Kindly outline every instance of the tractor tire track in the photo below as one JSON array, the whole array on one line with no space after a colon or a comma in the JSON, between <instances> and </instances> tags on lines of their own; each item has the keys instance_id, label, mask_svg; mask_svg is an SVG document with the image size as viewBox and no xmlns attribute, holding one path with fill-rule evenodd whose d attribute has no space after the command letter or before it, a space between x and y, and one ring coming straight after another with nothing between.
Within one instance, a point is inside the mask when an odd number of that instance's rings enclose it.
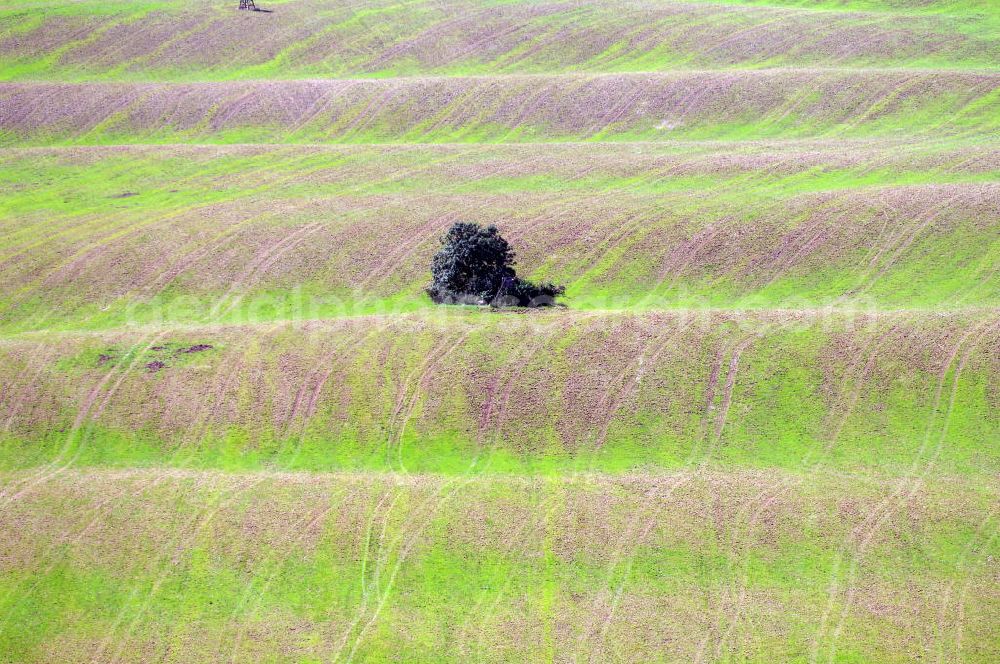
<instances>
[{"instance_id":1,"label":"tractor tire track","mask_svg":"<svg viewBox=\"0 0 1000 664\"><path fill-rule=\"evenodd\" d=\"M972 328L962 335L943 364L938 380L931 412L923 443L917 453L908 473L897 485L846 538L837 555L834 565L834 576L831 582L828 603L821 618L819 629L813 642L811 659L814 663L818 659L821 644L826 635L830 616L838 593L837 575L849 548L853 547L846 575L843 604L836 625L833 629L827 649L828 661L832 662L836 655L836 646L853 603L856 592L854 581L858 568L875 536L885 522L894 512L894 505L901 506L913 498L921 485L924 477L931 469L947 434L948 422L955 400L961 373L971 353L978 346L978 340L991 324L987 321ZM936 427L947 377L957 359L959 363L955 367L950 393L938 436L937 449L932 458L924 460ZM974 335L976 340L959 359L959 354L968 339Z\"/></svg>"},{"instance_id":2,"label":"tractor tire track","mask_svg":"<svg viewBox=\"0 0 1000 664\"><path fill-rule=\"evenodd\" d=\"M166 469L162 469L141 485L138 490L130 492L128 488L123 488L114 495L97 501L97 503L87 511L92 515L86 525L70 538L65 533L62 539L53 539L38 559L51 561L44 569L33 573L34 581L28 589L24 587L25 579L15 584L6 594L0 606L6 606L12 595L16 594L17 598L10 605L0 624L0 634L2 634L6 625L20 600L30 597L32 593L52 571L61 559L52 554L57 548L65 545L71 549L76 549L87 534L109 513L106 507L118 502L128 493L130 501L137 499L144 493L163 483L167 478L171 471Z\"/></svg>"},{"instance_id":3,"label":"tractor tire track","mask_svg":"<svg viewBox=\"0 0 1000 664\"><path fill-rule=\"evenodd\" d=\"M80 408L62 448L52 461L42 466L28 478L11 489L0 494L0 506L6 505L18 500L35 487L58 476L72 465L81 453L92 424L100 414L129 374L141 360L144 353L166 333L146 334L131 348L134 350L145 344L141 351L136 351L133 359L126 369L122 370L117 380L107 392L96 408L101 392L116 373L117 367L112 367L89 392ZM74 444L78 444L75 454L63 463L62 459L71 449Z\"/></svg>"},{"instance_id":4,"label":"tractor tire track","mask_svg":"<svg viewBox=\"0 0 1000 664\"><path fill-rule=\"evenodd\" d=\"M134 630L148 610L151 603L170 573L172 568L168 563L171 558L175 561L181 554L195 544L197 539L211 524L220 511L238 497L264 481L264 477L258 476L252 479L242 479L216 500L215 505L206 509L203 514L195 514L188 522L192 528L186 537L180 534L174 539L172 545L164 552L159 561L160 572L156 577L141 603L135 608L134 616L122 635L118 635L119 626L126 617L126 610L139 589L135 588L112 625L107 635L100 644L93 658L97 661L105 661L115 664L122 658L128 645L128 637ZM119 644L113 655L109 659L106 652L116 640Z\"/></svg>"},{"instance_id":5,"label":"tractor tire track","mask_svg":"<svg viewBox=\"0 0 1000 664\"><path fill-rule=\"evenodd\" d=\"M278 556L273 549L265 562L261 566L276 565L258 589L255 588L255 580L251 581L230 614L226 624L230 626L220 634L216 650L221 653L222 641L227 633L234 632L233 646L229 659L233 663L240 661L238 656L247 628L245 622L237 622L237 614L241 612L249 616L254 614L272 585L294 554L293 548L303 541L312 529L327 517L334 508L333 500L346 495L346 488L329 496L326 506L321 506L307 513L299 520L290 522L286 532L290 539L281 546L285 554ZM255 594L256 598L251 601L250 594Z\"/></svg>"},{"instance_id":6,"label":"tractor tire track","mask_svg":"<svg viewBox=\"0 0 1000 664\"><path fill-rule=\"evenodd\" d=\"M393 419L393 433L390 439L390 447L395 447L397 451L397 458L400 470L407 473L403 460L404 435L405 429L422 395L426 390L426 384L430 376L442 362L468 338L474 330L470 329L463 333L451 344L441 352L433 351L428 360L421 369L415 385L408 399L404 410L401 403L397 401L397 405Z\"/></svg>"}]
</instances>

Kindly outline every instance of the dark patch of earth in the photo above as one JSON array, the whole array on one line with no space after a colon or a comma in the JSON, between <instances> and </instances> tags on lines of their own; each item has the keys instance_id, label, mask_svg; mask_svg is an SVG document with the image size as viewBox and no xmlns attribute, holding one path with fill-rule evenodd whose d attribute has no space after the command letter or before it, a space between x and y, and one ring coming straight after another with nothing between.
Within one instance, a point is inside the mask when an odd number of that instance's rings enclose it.
<instances>
[{"instance_id":1,"label":"dark patch of earth","mask_svg":"<svg viewBox=\"0 0 1000 664\"><path fill-rule=\"evenodd\" d=\"M176 352L181 353L186 353L184 354L201 352L203 351L213 349L213 346L208 344L197 344L191 346L187 348L181 349Z\"/></svg>"}]
</instances>

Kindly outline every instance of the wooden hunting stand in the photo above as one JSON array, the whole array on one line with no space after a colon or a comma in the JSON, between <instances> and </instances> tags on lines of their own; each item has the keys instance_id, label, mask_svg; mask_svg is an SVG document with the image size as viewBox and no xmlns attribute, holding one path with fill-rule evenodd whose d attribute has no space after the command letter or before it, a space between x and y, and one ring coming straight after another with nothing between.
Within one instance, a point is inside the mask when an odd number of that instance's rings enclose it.
<instances>
[{"instance_id":1,"label":"wooden hunting stand","mask_svg":"<svg viewBox=\"0 0 1000 664\"><path fill-rule=\"evenodd\" d=\"M254 0L240 0L239 10L258 11L255 5Z\"/></svg>"}]
</instances>

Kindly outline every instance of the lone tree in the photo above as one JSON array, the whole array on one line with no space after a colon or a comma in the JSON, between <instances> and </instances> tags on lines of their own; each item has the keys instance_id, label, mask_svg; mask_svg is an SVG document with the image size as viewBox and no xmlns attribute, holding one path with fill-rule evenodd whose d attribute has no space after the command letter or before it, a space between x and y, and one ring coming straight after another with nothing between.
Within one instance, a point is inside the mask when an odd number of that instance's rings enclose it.
<instances>
[{"instance_id":1,"label":"lone tree","mask_svg":"<svg viewBox=\"0 0 1000 664\"><path fill-rule=\"evenodd\" d=\"M555 305L555 297L564 294L565 288L549 283L533 284L516 276L514 251L495 226L482 227L474 223L454 223L441 239L442 249L434 256L431 270L433 280L427 291L433 302L441 304L464 304L535 307Z\"/></svg>"}]
</instances>

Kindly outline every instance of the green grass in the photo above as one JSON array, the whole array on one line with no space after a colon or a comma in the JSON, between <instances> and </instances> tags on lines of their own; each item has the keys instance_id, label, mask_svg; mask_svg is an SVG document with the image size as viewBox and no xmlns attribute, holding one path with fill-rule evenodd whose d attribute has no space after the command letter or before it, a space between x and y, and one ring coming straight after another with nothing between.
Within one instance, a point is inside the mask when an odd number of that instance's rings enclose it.
<instances>
[{"instance_id":1,"label":"green grass","mask_svg":"<svg viewBox=\"0 0 1000 664\"><path fill-rule=\"evenodd\" d=\"M651 510L644 492L658 485L650 480L630 483L589 476L548 480L455 482L430 476L415 484L394 476L172 475L152 486L152 472L104 472L69 476L25 505L25 545L42 547L42 553L21 571L5 570L0 578L4 622L0 638L9 657L27 661L88 653L109 656L139 648L172 661L178 651L203 660L225 658L310 662L349 657L362 661L463 661L471 656L536 661L569 654L640 658L654 642L664 660L695 657L704 620L730 635L711 648L740 649L748 661L804 658L815 647L849 662L853 653L882 661L903 661L955 647L956 614L950 605L941 617L919 597L990 583L981 559L998 553L995 542L983 547L975 511L996 498L994 486L970 483L958 499L948 479L927 483L913 499L927 511L918 549L908 538L917 533L899 511L888 522L900 537L877 543L849 574L836 546L862 516L835 517L839 500L851 500L862 509L880 504L892 491L888 483L787 474L710 475L685 484L668 499L669 511ZM856 602L840 584L877 588L909 579L904 600L917 602L903 615L848 618L842 635L833 636L840 608ZM737 501L744 484L761 489L782 485L767 539L756 539L739 516L714 517L706 501ZM93 553L89 567L53 544L36 519L51 514ZM990 627L986 615L971 613L964 623L966 654L974 658ZM606 606L618 592L628 599L588 634L587 619L596 606ZM506 515L500 524L521 534L511 541L469 514ZM716 615L711 605L745 591L745 606ZM977 556L961 574L949 562L974 546ZM100 529L89 532L78 529L95 508L102 514ZM642 538L634 531L636 518L659 526ZM142 497L131 502L113 493L115 484ZM829 601L835 617L826 628L820 616ZM576 522L572 540L560 540L567 522ZM880 636L875 642L863 636L870 628ZM920 639L903 639L899 626ZM181 554L168 552L182 542Z\"/></svg>"},{"instance_id":2,"label":"green grass","mask_svg":"<svg viewBox=\"0 0 1000 664\"><path fill-rule=\"evenodd\" d=\"M999 181L988 143L947 142L939 144L902 143L887 147L861 142L849 158L834 144L761 143L734 154L721 144L531 147L448 146L431 150L360 147L203 148L12 151L0 160L0 224L6 286L0 295L1 329L8 334L40 329L104 329L127 325L231 323L333 318L432 310L422 291L436 235L428 232L391 272L359 292L363 272L376 266L363 257L388 223L410 223L415 210L425 220L454 214L460 201L474 201L470 216L517 234L522 270L530 276L567 284L569 305L576 310L736 309L841 307L922 309L996 306L1000 289L993 266L1000 249L996 228L978 214L975 201ZM316 222L343 239L352 250L317 254L313 239L285 251L286 260L304 261L293 274L252 272L235 292L229 281L247 270L248 259L268 256L257 238ZM689 241L716 219L749 234L744 250L720 266L706 251L673 277L657 266L669 257L662 236ZM813 231L798 230L819 221L835 236L845 222L876 244L856 243L849 234L786 265L769 254L788 242L800 247ZM582 223L608 239L589 244L576 240L570 226L518 231L538 216L569 211L575 205ZM187 266L171 264L208 243L216 248ZM79 272L64 272L73 260L83 260L89 289L78 289ZM927 218L911 200L927 200L935 216ZM172 282L160 281L161 272L176 269ZM205 219L236 216L223 226ZM581 168L587 159L600 159L592 169ZM552 235L567 237L551 250ZM123 270L117 263L128 256L131 266Z\"/></svg>"},{"instance_id":3,"label":"green grass","mask_svg":"<svg viewBox=\"0 0 1000 664\"><path fill-rule=\"evenodd\" d=\"M859 0L852 2L697 2L662 5L585 3L570 9L557 6L518 2L454 2L441 6L426 2L370 3L363 9L303 1L268 3L274 14L241 15L224 3L63 2L5 3L0 14L11 53L0 72L0 80L36 80L177 81L447 75L598 71L662 71L682 69L818 66L965 69L995 69L1000 22L987 2L897 3ZM852 47L845 51L820 42L815 37L817 29L840 36ZM162 39L147 38L147 33L176 25L184 28L165 32ZM789 30L801 35L794 49L784 42ZM83 37L66 27L83 23L91 28ZM52 32L65 37L54 42L36 37ZM638 26L655 29L658 39L650 39ZM441 43L458 45L442 54L437 48ZM293 29L298 25L310 26L305 34ZM253 49L240 36L252 38Z\"/></svg>"},{"instance_id":4,"label":"green grass","mask_svg":"<svg viewBox=\"0 0 1000 664\"><path fill-rule=\"evenodd\" d=\"M257 0L273 14L237 13L234 1L0 0L0 662L827 662L998 661L996 584L1000 290L1000 142L1000 15L988 0L710 0L563 4L517 0L342 4L315 0ZM423 292L439 235L455 219L498 224L517 250L520 275L567 285L566 309L522 312L432 306Z\"/></svg>"},{"instance_id":5,"label":"green grass","mask_svg":"<svg viewBox=\"0 0 1000 664\"><path fill-rule=\"evenodd\" d=\"M980 73L824 70L791 70L738 74L719 72L674 73L651 77L568 76L395 79L390 81L272 82L173 84L150 88L97 84L17 84L0 87L0 97L34 111L9 123L0 137L3 146L57 145L72 146L197 143L225 145L251 143L296 144L324 143L390 145L448 143L508 143L725 141L735 148L749 140L825 139L975 139L995 135L1000 128L996 77Z\"/></svg>"},{"instance_id":6,"label":"green grass","mask_svg":"<svg viewBox=\"0 0 1000 664\"><path fill-rule=\"evenodd\" d=\"M794 314L685 311L670 314L562 313L518 317L472 312L435 318L419 313L293 326L170 328L129 333L31 335L2 343L6 381L15 402L37 393L49 395L49 403L0 439L0 468L15 469L50 463L95 467L160 466L232 470L385 471L456 474L553 474L597 471L613 473L673 471L700 464L719 468L800 469L814 466L854 473L908 474L932 460L938 472L975 476L1000 466L995 446L983 443L1000 435L990 415L996 317L989 312L942 317L933 313L884 314L869 320L862 314L813 314L796 322ZM76 385L93 385L97 400L81 421ZM526 336L542 345L522 360ZM860 374L863 362L877 362L879 375ZM860 358L840 354L843 345L859 347ZM178 352L197 343L211 348L195 353ZM39 342L52 354L35 358Z\"/></svg>"}]
</instances>

